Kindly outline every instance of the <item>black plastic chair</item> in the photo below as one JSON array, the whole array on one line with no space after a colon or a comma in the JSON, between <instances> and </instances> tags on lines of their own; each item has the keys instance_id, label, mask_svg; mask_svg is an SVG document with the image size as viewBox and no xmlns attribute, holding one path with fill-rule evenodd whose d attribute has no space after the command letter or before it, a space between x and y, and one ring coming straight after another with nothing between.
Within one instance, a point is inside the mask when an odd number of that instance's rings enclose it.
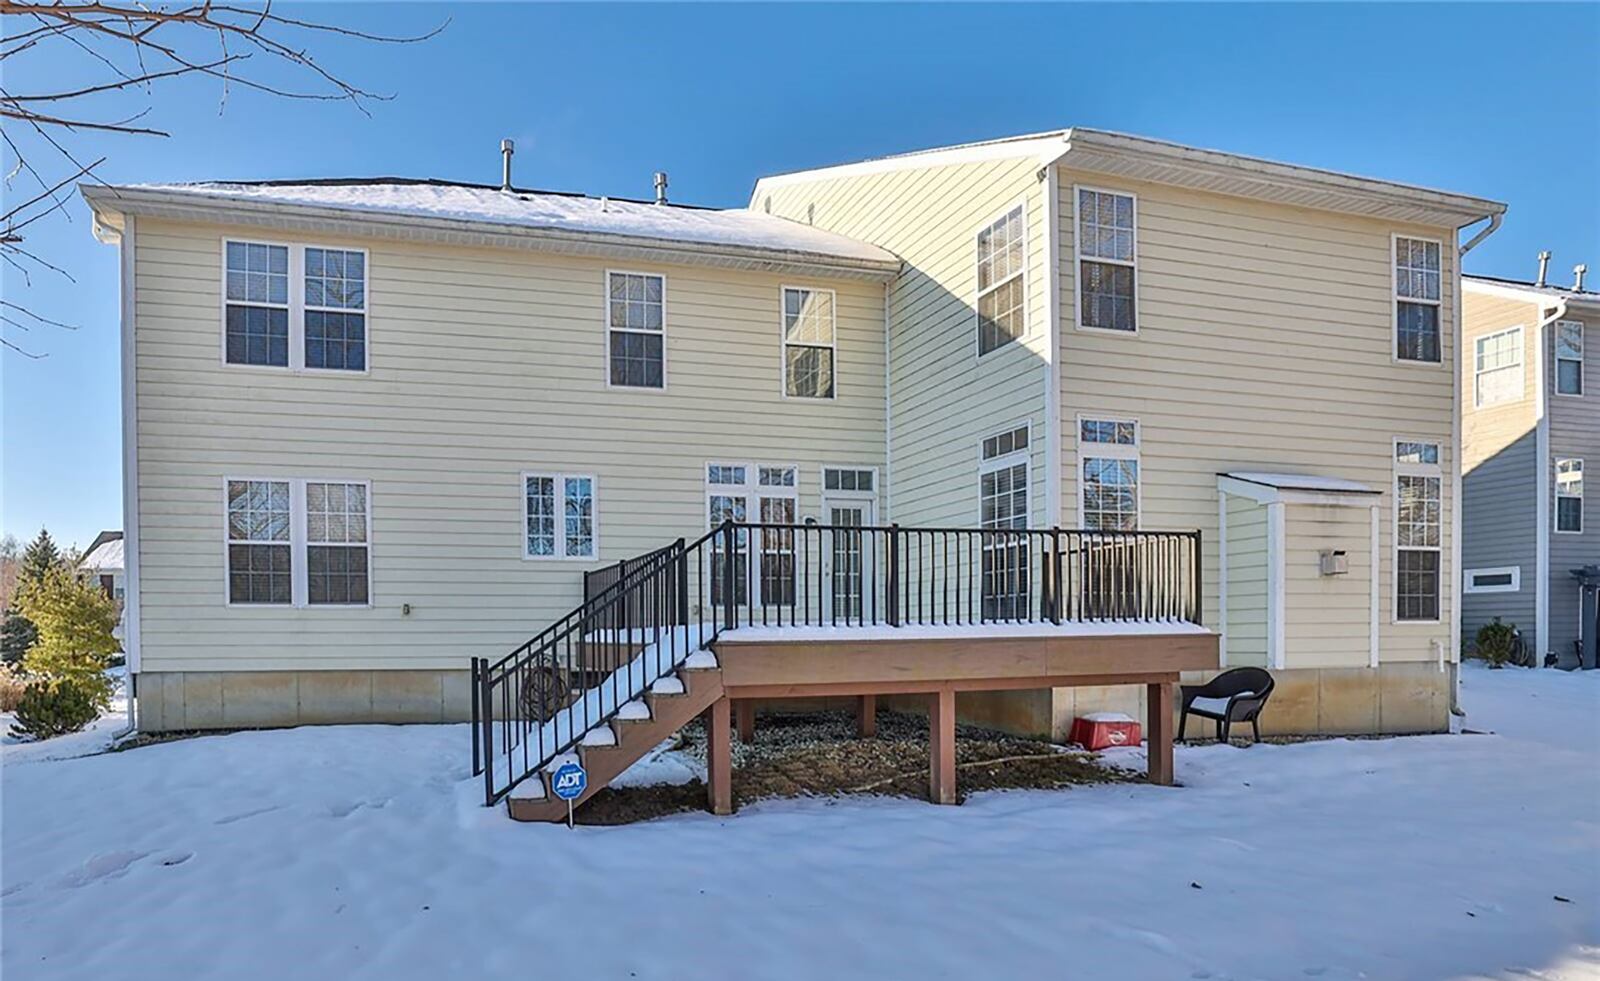
<instances>
[{"instance_id":1,"label":"black plastic chair","mask_svg":"<svg viewBox=\"0 0 1600 981\"><path fill-rule=\"evenodd\" d=\"M1275 685L1271 673L1259 667L1239 667L1221 673L1202 686L1180 686L1181 708L1178 741L1184 742L1187 717L1191 714L1215 721L1218 741L1228 742L1232 723L1250 722L1255 742L1260 740L1258 718ZM1228 699L1221 712L1192 706L1196 698Z\"/></svg>"}]
</instances>

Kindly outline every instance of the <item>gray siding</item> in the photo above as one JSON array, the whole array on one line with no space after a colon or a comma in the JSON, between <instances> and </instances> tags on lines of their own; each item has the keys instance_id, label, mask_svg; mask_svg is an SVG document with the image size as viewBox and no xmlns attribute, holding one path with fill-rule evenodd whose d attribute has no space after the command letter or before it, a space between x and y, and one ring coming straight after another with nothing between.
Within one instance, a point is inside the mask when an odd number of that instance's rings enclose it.
<instances>
[{"instance_id":1,"label":"gray siding","mask_svg":"<svg viewBox=\"0 0 1600 981\"><path fill-rule=\"evenodd\" d=\"M1519 627L1530 644L1535 643L1536 524L1534 478L1537 465L1535 430L1531 429L1463 475L1463 570L1516 566L1520 568L1521 588L1517 593L1463 593L1463 636L1470 646L1479 628L1496 618Z\"/></svg>"},{"instance_id":2,"label":"gray siding","mask_svg":"<svg viewBox=\"0 0 1600 981\"><path fill-rule=\"evenodd\" d=\"M1559 653L1563 666L1575 663L1574 641L1579 637L1579 592L1569 570L1600 561L1600 433L1600 308L1571 306L1563 319L1585 323L1584 396L1576 397L1554 395L1554 326L1545 332L1541 362L1547 378L1550 480L1552 532L1550 536L1549 647ZM1584 459L1586 471L1583 530L1582 534L1558 534L1554 532L1554 460L1573 457Z\"/></svg>"}]
</instances>

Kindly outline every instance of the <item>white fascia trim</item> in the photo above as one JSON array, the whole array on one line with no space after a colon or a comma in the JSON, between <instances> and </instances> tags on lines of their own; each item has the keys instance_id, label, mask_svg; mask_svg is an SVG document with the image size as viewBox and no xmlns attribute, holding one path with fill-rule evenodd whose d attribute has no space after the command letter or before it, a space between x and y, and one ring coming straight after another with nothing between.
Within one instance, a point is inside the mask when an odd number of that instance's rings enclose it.
<instances>
[{"instance_id":1,"label":"white fascia trim","mask_svg":"<svg viewBox=\"0 0 1600 981\"><path fill-rule=\"evenodd\" d=\"M1381 497L1381 492L1340 491L1316 491L1273 487L1224 475L1217 475L1217 486L1220 492L1237 495L1261 504L1281 503L1285 504L1327 506L1370 506L1375 497Z\"/></svg>"},{"instance_id":2,"label":"white fascia trim","mask_svg":"<svg viewBox=\"0 0 1600 981\"><path fill-rule=\"evenodd\" d=\"M137 399L135 261L136 219L130 215L124 217L120 238L121 321L120 326L121 359L122 465L122 498L124 543L124 647L128 674L135 677L141 669L140 522ZM135 701L130 690L128 701L130 730L136 725Z\"/></svg>"},{"instance_id":3,"label":"white fascia trim","mask_svg":"<svg viewBox=\"0 0 1600 981\"><path fill-rule=\"evenodd\" d=\"M1062 451L1062 393L1060 363L1062 342L1059 225L1060 220L1058 168L1053 163L1044 169L1045 202L1047 219L1045 224L1046 300L1047 357L1044 365L1045 429L1045 494L1052 525L1060 526L1065 512L1063 496Z\"/></svg>"},{"instance_id":4,"label":"white fascia trim","mask_svg":"<svg viewBox=\"0 0 1600 981\"><path fill-rule=\"evenodd\" d=\"M1363 198L1389 206L1434 211L1436 220L1422 223L1464 226L1507 211L1503 203L1431 188L1186 145L1166 141L1103 130L1073 128L1066 131L1063 155L1078 151L1103 158L1124 157L1201 177L1241 179L1280 189Z\"/></svg>"},{"instance_id":5,"label":"white fascia trim","mask_svg":"<svg viewBox=\"0 0 1600 981\"><path fill-rule=\"evenodd\" d=\"M794 184L854 177L918 168L925 168L1012 158L1034 158L1043 166L1052 163L1064 149L1071 130L1060 130L1042 133L908 152L895 155L760 177L752 191L749 208L759 210L760 200L766 192Z\"/></svg>"},{"instance_id":6,"label":"white fascia trim","mask_svg":"<svg viewBox=\"0 0 1600 981\"><path fill-rule=\"evenodd\" d=\"M741 268L801 275L881 280L895 275L903 263L885 250L882 260L746 245L699 243L599 232L544 228L496 222L315 205L187 194L168 190L84 187L81 191L100 221L107 214L143 215L174 220L274 228L294 233L317 232L407 240L430 240L459 245L521 248L564 255L593 256L681 264Z\"/></svg>"}]
</instances>

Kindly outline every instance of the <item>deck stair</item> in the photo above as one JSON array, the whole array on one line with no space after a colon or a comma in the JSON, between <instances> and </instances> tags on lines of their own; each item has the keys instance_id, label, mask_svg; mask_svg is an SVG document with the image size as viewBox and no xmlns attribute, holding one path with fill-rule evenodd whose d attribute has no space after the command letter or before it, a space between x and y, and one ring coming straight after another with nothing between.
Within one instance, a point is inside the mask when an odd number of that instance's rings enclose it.
<instances>
[{"instance_id":1,"label":"deck stair","mask_svg":"<svg viewBox=\"0 0 1600 981\"><path fill-rule=\"evenodd\" d=\"M582 795L572 803L577 808L663 741L703 713L723 697L721 673L710 653L693 654L676 672L655 682L642 698L625 703L609 722L603 723L585 733L572 753L562 755L517 785L508 796L509 816L520 821L565 821L568 805L550 792L550 776L573 754L588 772L588 786Z\"/></svg>"}]
</instances>

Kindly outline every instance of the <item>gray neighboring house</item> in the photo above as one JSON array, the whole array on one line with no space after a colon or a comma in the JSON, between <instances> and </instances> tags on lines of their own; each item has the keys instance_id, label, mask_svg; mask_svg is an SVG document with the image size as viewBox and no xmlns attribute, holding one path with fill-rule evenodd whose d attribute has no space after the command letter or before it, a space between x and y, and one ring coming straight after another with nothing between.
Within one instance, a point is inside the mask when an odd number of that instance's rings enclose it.
<instances>
[{"instance_id":1,"label":"gray neighboring house","mask_svg":"<svg viewBox=\"0 0 1600 981\"><path fill-rule=\"evenodd\" d=\"M1463 277L1464 343L1462 402L1463 530L1463 636L1470 647L1478 629L1496 617L1518 627L1537 659L1568 667L1594 667L1600 623L1596 600L1600 587L1600 512L1586 512L1584 467L1600 467L1600 293L1583 286L1584 266L1575 267L1571 286L1551 286L1546 277L1549 253L1541 253L1538 278L1530 282L1475 276Z\"/></svg>"}]
</instances>

